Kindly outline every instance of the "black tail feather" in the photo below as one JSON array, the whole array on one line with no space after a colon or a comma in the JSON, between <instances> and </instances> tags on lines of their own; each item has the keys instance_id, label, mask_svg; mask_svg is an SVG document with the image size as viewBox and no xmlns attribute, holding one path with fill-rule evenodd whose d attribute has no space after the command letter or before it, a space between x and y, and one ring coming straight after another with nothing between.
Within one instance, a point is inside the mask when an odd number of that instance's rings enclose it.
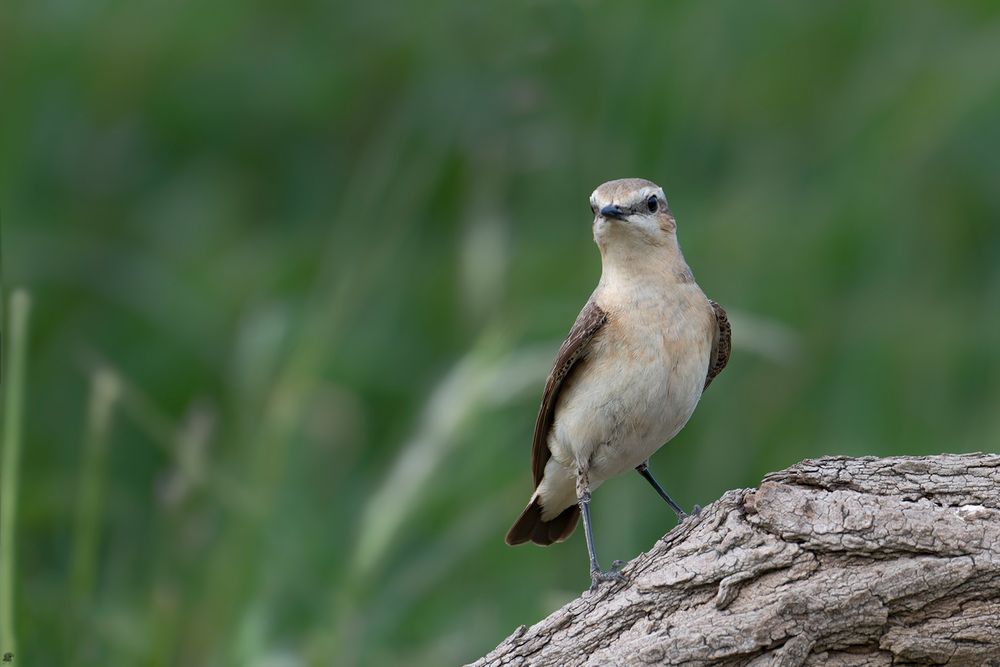
<instances>
[{"instance_id":1,"label":"black tail feather","mask_svg":"<svg viewBox=\"0 0 1000 667\"><path fill-rule=\"evenodd\" d=\"M567 539L575 529L579 518L579 507L575 505L570 506L553 519L549 521L543 521L541 514L541 507L536 496L523 511L506 535L506 543L510 545L517 545L529 541L542 546L547 546Z\"/></svg>"}]
</instances>

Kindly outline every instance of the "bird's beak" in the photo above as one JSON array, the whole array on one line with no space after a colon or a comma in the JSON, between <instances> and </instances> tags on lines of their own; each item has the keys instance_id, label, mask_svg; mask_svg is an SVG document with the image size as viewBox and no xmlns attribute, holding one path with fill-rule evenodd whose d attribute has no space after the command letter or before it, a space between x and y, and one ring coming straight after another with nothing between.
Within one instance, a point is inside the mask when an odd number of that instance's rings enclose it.
<instances>
[{"instance_id":1,"label":"bird's beak","mask_svg":"<svg viewBox=\"0 0 1000 667\"><path fill-rule=\"evenodd\" d=\"M610 204L605 206L600 209L600 215L605 218L621 220L626 220L626 213L617 205Z\"/></svg>"}]
</instances>

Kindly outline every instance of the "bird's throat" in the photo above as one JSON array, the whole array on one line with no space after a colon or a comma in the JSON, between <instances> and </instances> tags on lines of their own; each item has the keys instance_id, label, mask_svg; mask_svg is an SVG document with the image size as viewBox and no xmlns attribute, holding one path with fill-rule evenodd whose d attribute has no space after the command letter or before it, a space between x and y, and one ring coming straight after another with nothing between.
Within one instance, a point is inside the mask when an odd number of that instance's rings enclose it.
<instances>
[{"instance_id":1,"label":"bird's throat","mask_svg":"<svg viewBox=\"0 0 1000 667\"><path fill-rule=\"evenodd\" d=\"M628 285L664 285L693 282L693 277L690 269L686 263L676 239L672 238L670 242L659 246L646 245L638 247L621 244L608 244L601 247L602 267L601 285L608 287L624 287Z\"/></svg>"}]
</instances>

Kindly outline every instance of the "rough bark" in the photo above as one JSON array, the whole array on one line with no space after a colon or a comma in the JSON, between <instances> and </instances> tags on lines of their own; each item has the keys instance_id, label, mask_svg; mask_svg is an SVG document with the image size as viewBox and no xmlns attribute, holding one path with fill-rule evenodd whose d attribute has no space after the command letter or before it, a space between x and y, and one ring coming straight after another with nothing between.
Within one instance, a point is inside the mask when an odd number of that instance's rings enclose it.
<instances>
[{"instance_id":1,"label":"rough bark","mask_svg":"<svg viewBox=\"0 0 1000 667\"><path fill-rule=\"evenodd\" d=\"M765 477L758 489L733 490L678 527L625 567L626 583L603 585L596 593L586 593L528 629L523 625L475 665L782 665L1000 665L1000 455L972 454L925 457L873 458L833 457L807 461Z\"/></svg>"}]
</instances>

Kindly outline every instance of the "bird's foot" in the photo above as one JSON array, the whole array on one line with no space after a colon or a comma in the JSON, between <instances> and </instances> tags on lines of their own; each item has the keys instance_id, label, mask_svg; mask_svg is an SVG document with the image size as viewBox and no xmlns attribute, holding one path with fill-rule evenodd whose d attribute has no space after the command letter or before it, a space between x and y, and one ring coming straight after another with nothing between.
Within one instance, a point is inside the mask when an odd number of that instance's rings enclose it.
<instances>
[{"instance_id":1,"label":"bird's foot","mask_svg":"<svg viewBox=\"0 0 1000 667\"><path fill-rule=\"evenodd\" d=\"M619 560L612 561L611 569L607 571L602 571L598 569L591 570L591 576L592 582L589 591L594 593L602 582L613 582L624 583L626 579L620 570L626 565L625 561Z\"/></svg>"},{"instance_id":2,"label":"bird's foot","mask_svg":"<svg viewBox=\"0 0 1000 667\"><path fill-rule=\"evenodd\" d=\"M702 512L702 507L698 504L694 505L690 514L685 512L681 511L676 512L678 523L682 523L687 519L693 516L697 516Z\"/></svg>"}]
</instances>

